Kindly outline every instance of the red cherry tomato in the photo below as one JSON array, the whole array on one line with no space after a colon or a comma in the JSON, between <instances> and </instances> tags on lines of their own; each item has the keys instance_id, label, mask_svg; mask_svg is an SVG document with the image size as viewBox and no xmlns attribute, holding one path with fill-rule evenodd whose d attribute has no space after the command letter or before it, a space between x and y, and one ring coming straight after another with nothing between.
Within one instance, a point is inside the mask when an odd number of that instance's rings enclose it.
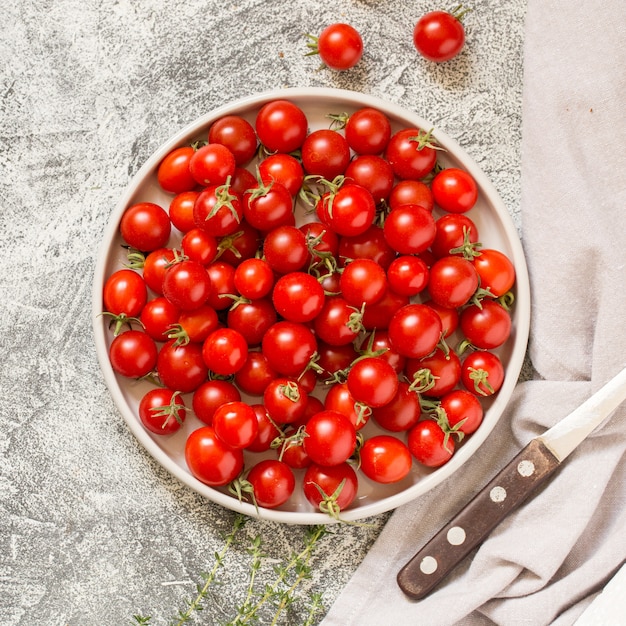
<instances>
[{"instance_id":1,"label":"red cherry tomato","mask_svg":"<svg viewBox=\"0 0 626 626\"><path fill-rule=\"evenodd\" d=\"M242 450L233 448L222 441L211 426L202 426L191 433L187 439L185 446L185 460L192 475L200 481L211 486L223 486L233 481L241 472L244 466L244 459Z\"/></svg>"},{"instance_id":2,"label":"red cherry tomato","mask_svg":"<svg viewBox=\"0 0 626 626\"><path fill-rule=\"evenodd\" d=\"M453 14L445 11L433 11L425 14L417 21L413 34L413 41L416 48L423 57L434 62L443 62L451 59L458 55L465 43L465 30L461 19L466 10L461 5L458 11Z\"/></svg>"},{"instance_id":3,"label":"red cherry tomato","mask_svg":"<svg viewBox=\"0 0 626 626\"><path fill-rule=\"evenodd\" d=\"M366 476L375 482L387 484L398 482L407 476L412 466L412 459L410 451L406 444L395 436L387 435L376 435L366 440L360 450L361 469Z\"/></svg>"},{"instance_id":4,"label":"red cherry tomato","mask_svg":"<svg viewBox=\"0 0 626 626\"><path fill-rule=\"evenodd\" d=\"M290 498L295 489L295 477L292 470L286 463L272 459L265 459L254 465L248 474L246 479L253 489L254 501L259 507L272 509L282 505Z\"/></svg>"},{"instance_id":5,"label":"red cherry tomato","mask_svg":"<svg viewBox=\"0 0 626 626\"><path fill-rule=\"evenodd\" d=\"M155 388L150 390L141 398L138 409L138 413L141 421L145 428L154 433L160 435L167 435L172 434L178 431L182 425L186 417L186 411L184 402L180 395L172 390L160 388Z\"/></svg>"},{"instance_id":6,"label":"red cherry tomato","mask_svg":"<svg viewBox=\"0 0 626 626\"><path fill-rule=\"evenodd\" d=\"M334 23L323 29L318 38L309 35L311 52L308 54L318 54L325 65L334 70L341 71L349 69L355 66L361 58L363 53L363 41L358 31L349 24L341 23Z\"/></svg>"},{"instance_id":7,"label":"red cherry tomato","mask_svg":"<svg viewBox=\"0 0 626 626\"><path fill-rule=\"evenodd\" d=\"M123 214L120 223L121 236L128 245L140 251L149 252L165 246L170 236L171 224L168 214L161 206L151 202L141 202L128 207Z\"/></svg>"}]
</instances>

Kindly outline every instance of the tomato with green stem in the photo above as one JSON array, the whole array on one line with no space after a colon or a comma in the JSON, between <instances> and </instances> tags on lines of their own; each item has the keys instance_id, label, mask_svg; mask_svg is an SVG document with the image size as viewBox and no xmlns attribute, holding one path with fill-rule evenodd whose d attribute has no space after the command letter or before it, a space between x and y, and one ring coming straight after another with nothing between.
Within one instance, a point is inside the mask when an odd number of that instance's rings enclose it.
<instances>
[{"instance_id":1,"label":"tomato with green stem","mask_svg":"<svg viewBox=\"0 0 626 626\"><path fill-rule=\"evenodd\" d=\"M151 432L158 435L169 435L178 431L185 421L187 412L184 401L178 392L169 389L155 388L145 393L140 400L138 408L138 415L144 427Z\"/></svg>"},{"instance_id":2,"label":"tomato with green stem","mask_svg":"<svg viewBox=\"0 0 626 626\"><path fill-rule=\"evenodd\" d=\"M510 315L499 302L484 298L479 305L473 304L463 309L460 315L460 328L468 342L475 348L491 350L503 345L509 337L512 329L512 321Z\"/></svg>"},{"instance_id":3,"label":"tomato with green stem","mask_svg":"<svg viewBox=\"0 0 626 626\"><path fill-rule=\"evenodd\" d=\"M505 372L503 364L499 356L493 352L484 350L478 350L467 355L462 363L461 380L465 388L469 391L480 397L487 397L496 394L500 389L504 381Z\"/></svg>"},{"instance_id":4,"label":"tomato with green stem","mask_svg":"<svg viewBox=\"0 0 626 626\"><path fill-rule=\"evenodd\" d=\"M322 30L319 36L307 35L309 41L308 46L310 50L306 55L319 55L324 65L336 71L343 71L354 67L362 57L364 48L362 37L354 27L345 23L333 23Z\"/></svg>"},{"instance_id":5,"label":"tomato with green stem","mask_svg":"<svg viewBox=\"0 0 626 626\"><path fill-rule=\"evenodd\" d=\"M438 422L432 419L423 419L409 430L407 440L407 444L411 453L416 460L423 465L434 468L442 466L451 459L455 451L456 445L452 435L446 433Z\"/></svg>"},{"instance_id":6,"label":"tomato with green stem","mask_svg":"<svg viewBox=\"0 0 626 626\"><path fill-rule=\"evenodd\" d=\"M405 128L395 132L391 137L386 148L384 156L391 166L396 176L400 179L421 179L430 174L436 164L438 147L432 135L432 129L427 132L417 128Z\"/></svg>"},{"instance_id":7,"label":"tomato with green stem","mask_svg":"<svg viewBox=\"0 0 626 626\"><path fill-rule=\"evenodd\" d=\"M462 4L451 12L438 10L426 13L416 23L413 33L413 42L418 52L428 60L438 63L447 61L457 56L463 48L465 41L465 30L462 19L469 9L464 8Z\"/></svg>"},{"instance_id":8,"label":"tomato with green stem","mask_svg":"<svg viewBox=\"0 0 626 626\"><path fill-rule=\"evenodd\" d=\"M341 520L341 512L347 509L356 498L358 490L358 478L356 472L349 463L343 463L333 466L321 466L314 463L309 465L303 477L303 489L305 496L312 506L336 520Z\"/></svg>"},{"instance_id":9,"label":"tomato with green stem","mask_svg":"<svg viewBox=\"0 0 626 626\"><path fill-rule=\"evenodd\" d=\"M474 267L480 279L480 286L482 290L488 290L492 296L497 298L505 295L511 290L515 282L516 276L515 268L509 257L499 250L487 248L483 248L473 261Z\"/></svg>"}]
</instances>

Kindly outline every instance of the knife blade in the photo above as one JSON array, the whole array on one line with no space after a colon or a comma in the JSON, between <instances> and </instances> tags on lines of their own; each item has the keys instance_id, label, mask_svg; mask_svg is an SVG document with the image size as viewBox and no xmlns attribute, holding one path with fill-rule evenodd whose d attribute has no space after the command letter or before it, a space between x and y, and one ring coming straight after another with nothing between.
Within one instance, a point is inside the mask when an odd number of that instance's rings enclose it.
<instances>
[{"instance_id":1,"label":"knife blade","mask_svg":"<svg viewBox=\"0 0 626 626\"><path fill-rule=\"evenodd\" d=\"M549 478L576 447L611 414L626 398L626 368L625 368L571 413L542 434L532 439L515 457L476 494L473 499L419 550L397 574L397 583L404 593L411 598L417 600L426 596L477 546L481 543L503 519L520 505Z\"/></svg>"}]
</instances>

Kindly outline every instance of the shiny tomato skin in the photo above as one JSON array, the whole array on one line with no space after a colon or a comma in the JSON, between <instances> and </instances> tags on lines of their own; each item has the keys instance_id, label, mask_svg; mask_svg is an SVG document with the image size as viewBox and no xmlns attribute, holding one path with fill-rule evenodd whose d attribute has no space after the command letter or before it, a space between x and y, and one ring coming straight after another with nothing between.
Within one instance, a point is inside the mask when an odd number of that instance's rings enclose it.
<instances>
[{"instance_id":1,"label":"shiny tomato skin","mask_svg":"<svg viewBox=\"0 0 626 626\"><path fill-rule=\"evenodd\" d=\"M394 174L392 169L388 162L380 156L374 155L359 155L350 161L345 170L345 174L346 178L367 189L372 195L376 204L379 205L388 198L394 183Z\"/></svg>"},{"instance_id":2,"label":"shiny tomato skin","mask_svg":"<svg viewBox=\"0 0 626 626\"><path fill-rule=\"evenodd\" d=\"M269 153L279 152L286 153L292 153L301 147L306 137L308 129L308 122L305 114L300 107L287 100L278 99L267 103L258 111L255 121L255 127L259 140Z\"/></svg>"},{"instance_id":3,"label":"shiny tomato skin","mask_svg":"<svg viewBox=\"0 0 626 626\"><path fill-rule=\"evenodd\" d=\"M323 29L318 38L317 45L317 50L321 59L325 65L331 69L338 71L346 70L355 66L361 58L363 53L363 42L359 33L355 28L348 24L342 23L334 23Z\"/></svg>"},{"instance_id":4,"label":"shiny tomato skin","mask_svg":"<svg viewBox=\"0 0 626 626\"><path fill-rule=\"evenodd\" d=\"M146 333L156 341L166 341L168 338L168 333L172 331L172 326L176 324L180 315L180 309L160 295L147 302L143 309L139 318L143 326Z\"/></svg>"},{"instance_id":5,"label":"shiny tomato skin","mask_svg":"<svg viewBox=\"0 0 626 626\"><path fill-rule=\"evenodd\" d=\"M288 191L292 197L296 196L300 190L304 181L304 171L301 162L291 154L281 153L278 153L269 155L259 163L259 175L264 183L277 182L284 186Z\"/></svg>"},{"instance_id":6,"label":"shiny tomato skin","mask_svg":"<svg viewBox=\"0 0 626 626\"><path fill-rule=\"evenodd\" d=\"M192 398L192 409L197 418L205 424L212 425L213 417L216 410L225 403L241 401L241 395L237 387L230 382L225 380L215 379L203 382L194 392Z\"/></svg>"},{"instance_id":7,"label":"shiny tomato skin","mask_svg":"<svg viewBox=\"0 0 626 626\"><path fill-rule=\"evenodd\" d=\"M270 294L274 284L274 272L265 260L258 258L251 258L243 261L237 267L233 278L236 289L244 298L253 299L262 298Z\"/></svg>"},{"instance_id":8,"label":"shiny tomato skin","mask_svg":"<svg viewBox=\"0 0 626 626\"><path fill-rule=\"evenodd\" d=\"M407 128L396 131L391 137L385 151L385 158L390 163L395 174L400 179L422 179L433 170L437 159L436 150L428 145L424 145L424 132L416 128Z\"/></svg>"},{"instance_id":9,"label":"shiny tomato skin","mask_svg":"<svg viewBox=\"0 0 626 626\"><path fill-rule=\"evenodd\" d=\"M448 462L453 455L455 450L455 443L452 436L447 437L439 424L435 421L431 419L424 419L409 430L407 441L410 452L417 461L425 466L434 468L439 467Z\"/></svg>"},{"instance_id":10,"label":"shiny tomato skin","mask_svg":"<svg viewBox=\"0 0 626 626\"><path fill-rule=\"evenodd\" d=\"M317 341L313 332L304 324L286 321L279 321L267 331L262 341L262 350L272 368L276 371L286 376L299 376L311 360L317 349Z\"/></svg>"},{"instance_id":11,"label":"shiny tomato skin","mask_svg":"<svg viewBox=\"0 0 626 626\"><path fill-rule=\"evenodd\" d=\"M381 111L377 109L369 107L364 107L351 114L346 122L344 133L350 147L358 155L379 155L384 151L391 136L391 124L389 118Z\"/></svg>"},{"instance_id":12,"label":"shiny tomato skin","mask_svg":"<svg viewBox=\"0 0 626 626\"><path fill-rule=\"evenodd\" d=\"M367 477L376 482L386 484L398 482L407 476L412 466L412 458L409 449L405 443L393 435L376 435L366 440L360 450L361 470Z\"/></svg>"},{"instance_id":13,"label":"shiny tomato skin","mask_svg":"<svg viewBox=\"0 0 626 626\"><path fill-rule=\"evenodd\" d=\"M324 400L324 408L328 410L339 412L346 416L350 421L357 431L361 430L367 423L372 412L371 408L357 402L350 392L347 383L335 383L330 388Z\"/></svg>"},{"instance_id":14,"label":"shiny tomato skin","mask_svg":"<svg viewBox=\"0 0 626 626\"><path fill-rule=\"evenodd\" d=\"M431 246L431 250L436 258L440 258L453 254L458 256L463 255L463 249L464 244L476 244L479 240L479 234L475 222L465 214L449 213L442 216L436 220L436 233L435 238Z\"/></svg>"},{"instance_id":15,"label":"shiny tomato skin","mask_svg":"<svg viewBox=\"0 0 626 626\"><path fill-rule=\"evenodd\" d=\"M181 192L175 195L170 202L168 213L171 222L173 226L183 233L188 231L195 227L195 223L193 213L195 202L199 194L198 190L191 190Z\"/></svg>"},{"instance_id":16,"label":"shiny tomato skin","mask_svg":"<svg viewBox=\"0 0 626 626\"><path fill-rule=\"evenodd\" d=\"M229 376L237 372L246 362L248 351L248 346L244 336L240 332L230 328L226 327L224 328L218 328L209 335L202 345L202 355L205 363L208 369L218 375L223 376Z\"/></svg>"},{"instance_id":17,"label":"shiny tomato skin","mask_svg":"<svg viewBox=\"0 0 626 626\"><path fill-rule=\"evenodd\" d=\"M276 371L272 369L264 354L260 351L255 350L251 350L248 354L246 361L242 367L235 373L234 377L236 385L245 393L252 395L259 396L263 394L266 388L278 375Z\"/></svg>"},{"instance_id":18,"label":"shiny tomato skin","mask_svg":"<svg viewBox=\"0 0 626 626\"><path fill-rule=\"evenodd\" d=\"M358 489L358 477L353 468L347 463L327 467L312 463L306 470L303 480L304 497L317 509L329 514L328 500L333 499L332 511L336 517L351 505L356 497Z\"/></svg>"},{"instance_id":19,"label":"shiny tomato skin","mask_svg":"<svg viewBox=\"0 0 626 626\"><path fill-rule=\"evenodd\" d=\"M431 184L431 189L435 203L443 210L449 213L465 213L474 207L478 198L478 190L476 182L472 175L466 171L458 168L451 167L444 169L436 174Z\"/></svg>"},{"instance_id":20,"label":"shiny tomato skin","mask_svg":"<svg viewBox=\"0 0 626 626\"><path fill-rule=\"evenodd\" d=\"M197 184L190 171L189 164L191 158L195 152L194 148L190 146L182 146L174 149L166 155L157 168L157 180L162 189L168 192L176 194L193 190Z\"/></svg>"},{"instance_id":21,"label":"shiny tomato skin","mask_svg":"<svg viewBox=\"0 0 626 626\"><path fill-rule=\"evenodd\" d=\"M384 235L389 246L401 254L418 254L427 250L434 240L436 235L435 220L431 212L419 205L401 205L391 210L387 216L383 227Z\"/></svg>"},{"instance_id":22,"label":"shiny tomato skin","mask_svg":"<svg viewBox=\"0 0 626 626\"><path fill-rule=\"evenodd\" d=\"M428 60L438 63L448 61L459 54L465 44L465 29L460 20L454 14L444 11L439 10L426 13L416 23L413 34L413 43L420 54Z\"/></svg>"},{"instance_id":23,"label":"shiny tomato skin","mask_svg":"<svg viewBox=\"0 0 626 626\"><path fill-rule=\"evenodd\" d=\"M149 252L164 247L168 242L171 231L171 223L167 212L160 206L152 202L139 202L129 207L124 211L120 223L120 231L123 239L132 248L145 252Z\"/></svg>"},{"instance_id":24,"label":"shiny tomato skin","mask_svg":"<svg viewBox=\"0 0 626 626\"><path fill-rule=\"evenodd\" d=\"M474 267L480 278L480 284L482 289L489 290L494 297L499 297L504 295L511 290L515 282L516 275L515 268L511 260L503 253L498 250L492 249L482 249L479 256L475 257L473 262Z\"/></svg>"},{"instance_id":25,"label":"shiny tomato skin","mask_svg":"<svg viewBox=\"0 0 626 626\"><path fill-rule=\"evenodd\" d=\"M355 259L346 266L341 274L340 283L341 292L346 301L360 310L363 304L370 305L375 303L382 299L387 289L387 277L384 269L377 263L370 259Z\"/></svg>"},{"instance_id":26,"label":"shiny tomato skin","mask_svg":"<svg viewBox=\"0 0 626 626\"><path fill-rule=\"evenodd\" d=\"M478 350L471 353L462 361L461 380L465 388L479 397L486 397L496 394L502 386L505 376L504 367L501 360L495 353L484 350Z\"/></svg>"},{"instance_id":27,"label":"shiny tomato skin","mask_svg":"<svg viewBox=\"0 0 626 626\"><path fill-rule=\"evenodd\" d=\"M208 143L198 148L190 160L189 166L191 174L198 184L204 186L219 186L225 184L229 177L232 177L235 172L236 166L236 161L232 152L224 145L217 143Z\"/></svg>"},{"instance_id":28,"label":"shiny tomato skin","mask_svg":"<svg viewBox=\"0 0 626 626\"><path fill-rule=\"evenodd\" d=\"M307 136L302 146L302 162L306 175L320 176L330 182L336 177L344 173L350 161L350 149L344 136L335 131L328 129L320 129L312 132Z\"/></svg>"},{"instance_id":29,"label":"shiny tomato skin","mask_svg":"<svg viewBox=\"0 0 626 626\"><path fill-rule=\"evenodd\" d=\"M258 422L256 414L252 408L244 402L240 401L234 401L223 404L215 410L212 420L212 425L216 434L221 440L232 448L241 449L245 448L253 442L258 432Z\"/></svg>"},{"instance_id":30,"label":"shiny tomato skin","mask_svg":"<svg viewBox=\"0 0 626 626\"><path fill-rule=\"evenodd\" d=\"M455 389L442 397L440 401L440 406L445 412L448 425L453 428L458 427L458 430L465 435L469 435L475 432L483 421L484 411L480 401L474 394L464 389Z\"/></svg>"},{"instance_id":31,"label":"shiny tomato skin","mask_svg":"<svg viewBox=\"0 0 626 626\"><path fill-rule=\"evenodd\" d=\"M324 306L325 298L324 290L317 279L310 274L300 271L284 274L278 278L274 286L272 294L272 301L277 313L285 319L294 322L310 322L317 316Z\"/></svg>"},{"instance_id":32,"label":"shiny tomato skin","mask_svg":"<svg viewBox=\"0 0 626 626\"><path fill-rule=\"evenodd\" d=\"M420 418L421 414L421 406L418 394L410 389L409 383L404 381L400 381L396 394L390 402L382 407L377 407L372 410L372 417L379 426L391 432L400 432L408 430L416 424Z\"/></svg>"},{"instance_id":33,"label":"shiny tomato skin","mask_svg":"<svg viewBox=\"0 0 626 626\"><path fill-rule=\"evenodd\" d=\"M511 333L512 323L510 315L498 302L484 298L479 305L471 305L463 309L460 315L460 327L466 339L476 348L489 350L497 348L506 342Z\"/></svg>"},{"instance_id":34,"label":"shiny tomato skin","mask_svg":"<svg viewBox=\"0 0 626 626\"><path fill-rule=\"evenodd\" d=\"M398 390L398 377L396 372L389 362L379 357L366 357L353 364L348 374L347 381L348 388L354 399L370 407L378 407L383 406L392 400Z\"/></svg>"},{"instance_id":35,"label":"shiny tomato skin","mask_svg":"<svg viewBox=\"0 0 626 626\"><path fill-rule=\"evenodd\" d=\"M295 489L296 483L294 473L286 463L273 459L266 459L255 464L247 475L246 479L252 486L254 497L254 502L260 507L272 509L280 506L289 500Z\"/></svg>"},{"instance_id":36,"label":"shiny tomato skin","mask_svg":"<svg viewBox=\"0 0 626 626\"><path fill-rule=\"evenodd\" d=\"M204 266L200 262L189 260L182 260L168 267L163 276L162 291L166 298L182 310L190 310L198 308L206 303L211 294L213 289L211 280Z\"/></svg>"},{"instance_id":37,"label":"shiny tomato skin","mask_svg":"<svg viewBox=\"0 0 626 626\"><path fill-rule=\"evenodd\" d=\"M421 181L412 179L399 180L394 186L389 195L388 202L390 209L407 204L417 204L432 212L434 206L434 202L431 189L427 184Z\"/></svg>"},{"instance_id":38,"label":"shiny tomato skin","mask_svg":"<svg viewBox=\"0 0 626 626\"><path fill-rule=\"evenodd\" d=\"M458 308L466 304L472 297L479 285L479 277L474 265L469 261L459 256L447 256L439 259L431 266L429 276L428 291L432 300L440 306L450 308Z\"/></svg>"},{"instance_id":39,"label":"shiny tomato skin","mask_svg":"<svg viewBox=\"0 0 626 626\"><path fill-rule=\"evenodd\" d=\"M122 269L116 271L108 277L104 284L103 293L103 300L104 310L109 313L115 315L124 315L128 317L138 317L147 302L148 294L146 284L141 275L130 269Z\"/></svg>"},{"instance_id":40,"label":"shiny tomato skin","mask_svg":"<svg viewBox=\"0 0 626 626\"><path fill-rule=\"evenodd\" d=\"M317 204L316 210L321 222L331 228L338 235L347 237L358 236L370 228L376 215L376 203L371 193L362 186L352 183L346 183L334 194L325 194Z\"/></svg>"},{"instance_id":41,"label":"shiny tomato skin","mask_svg":"<svg viewBox=\"0 0 626 626\"><path fill-rule=\"evenodd\" d=\"M385 240L383 228L377 224L373 224L362 233L352 236L346 236L339 238L339 242L337 252L338 260L340 267L345 266L350 259L365 258L373 260L384 269L387 269L397 254Z\"/></svg>"},{"instance_id":42,"label":"shiny tomato skin","mask_svg":"<svg viewBox=\"0 0 626 626\"><path fill-rule=\"evenodd\" d=\"M116 336L111 343L109 350L109 357L113 370L124 377L138 379L152 372L157 362L157 348L153 339L143 331L135 330L128 330Z\"/></svg>"},{"instance_id":43,"label":"shiny tomato skin","mask_svg":"<svg viewBox=\"0 0 626 626\"><path fill-rule=\"evenodd\" d=\"M253 126L243 117L236 115L227 115L215 121L210 127L208 134L208 139L209 143L218 143L223 145L228 148L233 155L237 166L242 166L248 163L255 156L257 149L257 137Z\"/></svg>"},{"instance_id":44,"label":"shiny tomato skin","mask_svg":"<svg viewBox=\"0 0 626 626\"><path fill-rule=\"evenodd\" d=\"M178 431L182 425L186 417L186 410L184 400L172 390L160 388L155 388L148 391L141 399L138 408L138 414L141 421L145 428L154 434L163 435L169 435ZM172 409L168 414L167 410L171 405Z\"/></svg>"},{"instance_id":45,"label":"shiny tomato skin","mask_svg":"<svg viewBox=\"0 0 626 626\"><path fill-rule=\"evenodd\" d=\"M394 315L389 324L388 332L391 345L398 353L408 358L421 358L431 353L437 345L441 336L442 330L441 318L434 310L421 303L411 303L400 308Z\"/></svg>"},{"instance_id":46,"label":"shiny tomato skin","mask_svg":"<svg viewBox=\"0 0 626 626\"><path fill-rule=\"evenodd\" d=\"M304 416L307 407L308 395L297 381L291 380L285 377L277 377L268 384L263 394L263 403L270 417L278 424L290 424L299 420Z\"/></svg>"},{"instance_id":47,"label":"shiny tomato skin","mask_svg":"<svg viewBox=\"0 0 626 626\"><path fill-rule=\"evenodd\" d=\"M241 472L244 466L244 459L242 450L233 448L224 443L217 435L212 426L202 426L191 433L187 439L185 446L185 460L192 475L201 482L211 486L223 486L233 481Z\"/></svg>"},{"instance_id":48,"label":"shiny tomato skin","mask_svg":"<svg viewBox=\"0 0 626 626\"><path fill-rule=\"evenodd\" d=\"M302 269L308 259L309 254L305 234L297 227L290 225L286 225L277 227L266 234L263 244L263 251L265 260L276 273L283 274L292 271L297 271Z\"/></svg>"},{"instance_id":49,"label":"shiny tomato skin","mask_svg":"<svg viewBox=\"0 0 626 626\"><path fill-rule=\"evenodd\" d=\"M163 280L166 272L175 260L175 251L171 248L163 248L150 252L145 258L143 270L143 278L147 286L158 295L163 295Z\"/></svg>"},{"instance_id":50,"label":"shiny tomato skin","mask_svg":"<svg viewBox=\"0 0 626 626\"><path fill-rule=\"evenodd\" d=\"M280 436L280 432L276 427L269 417L263 405L259 403L250 405L256 414L258 426L257 436L253 442L249 444L247 449L251 452L264 452L270 450L274 440Z\"/></svg>"},{"instance_id":51,"label":"shiny tomato skin","mask_svg":"<svg viewBox=\"0 0 626 626\"><path fill-rule=\"evenodd\" d=\"M182 393L189 393L194 391L207 379L208 371L202 357L201 345L193 343L177 345L175 340L171 340L162 346L158 354L157 365L157 372L160 382L166 387Z\"/></svg>"},{"instance_id":52,"label":"shiny tomato skin","mask_svg":"<svg viewBox=\"0 0 626 626\"><path fill-rule=\"evenodd\" d=\"M428 282L429 270L427 265L420 257L413 255L401 255L394 259L387 269L387 280L390 288L397 293L411 297L416 295L423 291L427 286Z\"/></svg>"},{"instance_id":53,"label":"shiny tomato skin","mask_svg":"<svg viewBox=\"0 0 626 626\"><path fill-rule=\"evenodd\" d=\"M310 418L305 426L304 450L314 463L326 467L340 464L346 461L354 452L356 445L356 430L348 417L336 411L325 409Z\"/></svg>"},{"instance_id":54,"label":"shiny tomato skin","mask_svg":"<svg viewBox=\"0 0 626 626\"><path fill-rule=\"evenodd\" d=\"M455 352L451 350L446 354L441 348L436 348L432 353L419 359L408 359L405 366L405 373L407 380L417 386L416 390L424 395L439 398L456 387L460 380L461 370L461 361Z\"/></svg>"},{"instance_id":55,"label":"shiny tomato skin","mask_svg":"<svg viewBox=\"0 0 626 626\"><path fill-rule=\"evenodd\" d=\"M343 296L327 296L321 310L313 321L314 329L317 336L322 341L332 346L341 346L351 344L356 338L361 328L358 318L360 314L358 310L348 303Z\"/></svg>"}]
</instances>

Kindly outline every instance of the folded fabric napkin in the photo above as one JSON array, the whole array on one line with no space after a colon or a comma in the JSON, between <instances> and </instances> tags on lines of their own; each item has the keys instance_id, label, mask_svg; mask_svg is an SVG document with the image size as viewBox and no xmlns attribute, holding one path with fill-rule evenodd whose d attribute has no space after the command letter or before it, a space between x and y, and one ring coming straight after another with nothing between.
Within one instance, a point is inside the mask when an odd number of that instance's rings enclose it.
<instances>
[{"instance_id":1,"label":"folded fabric napkin","mask_svg":"<svg viewBox=\"0 0 626 626\"><path fill-rule=\"evenodd\" d=\"M490 537L429 596L418 603L407 599L396 585L396 573L427 540L457 512L527 441L560 420L626 365L626 124L623 110L626 92L626 28L619 0L611 0L592 6L560 0L529 0L526 20L522 149L522 237L531 279L532 309L529 354L538 376L518 385L508 409L478 453L444 484L394 512L375 544L322 623L326 626L489 624L572 624L626 559L626 465L622 462L626 448L626 405L622 407L567 459L549 483L494 530Z\"/></svg>"}]
</instances>

